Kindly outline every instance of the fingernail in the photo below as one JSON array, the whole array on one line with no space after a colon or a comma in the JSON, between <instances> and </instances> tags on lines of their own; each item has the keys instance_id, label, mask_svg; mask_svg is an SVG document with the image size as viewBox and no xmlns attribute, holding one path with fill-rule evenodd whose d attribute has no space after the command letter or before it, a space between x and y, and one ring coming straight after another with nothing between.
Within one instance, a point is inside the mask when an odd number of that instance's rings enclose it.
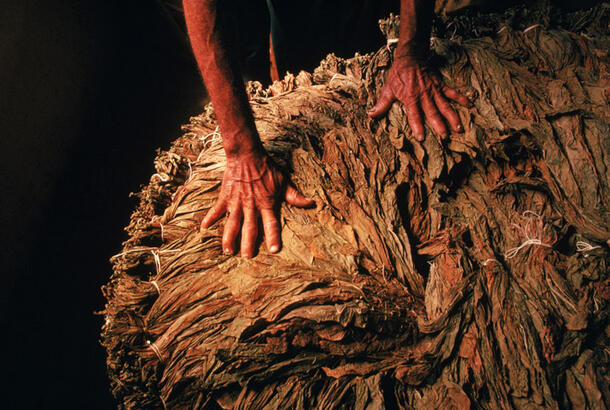
<instances>
[{"instance_id":1,"label":"fingernail","mask_svg":"<svg viewBox=\"0 0 610 410\"><path fill-rule=\"evenodd\" d=\"M463 127L460 125L457 126L457 131L460 132L462 132L463 131Z\"/></svg>"},{"instance_id":2,"label":"fingernail","mask_svg":"<svg viewBox=\"0 0 610 410\"><path fill-rule=\"evenodd\" d=\"M276 245L272 245L269 250L270 250L271 253L275 253L279 251L279 246Z\"/></svg>"}]
</instances>

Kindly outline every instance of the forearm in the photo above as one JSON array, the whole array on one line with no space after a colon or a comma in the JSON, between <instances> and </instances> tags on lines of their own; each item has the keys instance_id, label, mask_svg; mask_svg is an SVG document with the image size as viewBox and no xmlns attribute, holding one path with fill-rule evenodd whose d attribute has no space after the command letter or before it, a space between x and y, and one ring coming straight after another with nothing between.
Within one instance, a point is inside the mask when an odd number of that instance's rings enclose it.
<instances>
[{"instance_id":1,"label":"forearm","mask_svg":"<svg viewBox=\"0 0 610 410\"><path fill-rule=\"evenodd\" d=\"M183 0L184 12L189 36L194 54L212 102L223 137L223 145L228 157L260 153L264 151L255 127L251 109L245 91L243 81L235 60L230 52L229 36L224 32L228 29L221 21L218 10L218 4L223 0Z\"/></svg>"},{"instance_id":2,"label":"forearm","mask_svg":"<svg viewBox=\"0 0 610 410\"><path fill-rule=\"evenodd\" d=\"M413 57L419 60L425 59L429 53L431 28L434 11L434 1L430 0L401 0L400 21L400 31L399 40L396 52L396 57Z\"/></svg>"}]
</instances>

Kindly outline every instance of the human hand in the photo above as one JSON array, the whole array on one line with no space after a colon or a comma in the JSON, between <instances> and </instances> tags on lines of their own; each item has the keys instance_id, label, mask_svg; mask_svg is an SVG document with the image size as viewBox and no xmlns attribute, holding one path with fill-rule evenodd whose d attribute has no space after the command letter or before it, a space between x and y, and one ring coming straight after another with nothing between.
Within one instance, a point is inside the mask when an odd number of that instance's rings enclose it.
<instances>
[{"instance_id":1,"label":"human hand","mask_svg":"<svg viewBox=\"0 0 610 410\"><path fill-rule=\"evenodd\" d=\"M222 245L225 254L235 254L235 243L241 228L241 255L250 258L254 256L254 247L257 239L259 215L261 217L267 249L272 253L278 252L281 246L280 229L277 213L282 200L298 207L309 207L314 205L314 201L307 199L290 183L288 179L273 163L266 153L249 153L249 154L228 158L219 197L213 207L207 213L202 222L202 228L207 228L226 213L228 214L223 234Z\"/></svg>"},{"instance_id":2,"label":"human hand","mask_svg":"<svg viewBox=\"0 0 610 410\"><path fill-rule=\"evenodd\" d=\"M378 102L368 113L372 118L379 118L386 114L395 100L401 101L405 108L409 125L417 141L424 141L424 126L422 116L423 112L427 121L436 134L443 138L448 137L448 132L445 119L453 132L463 132L463 127L460 119L451 106L448 100L456 102L465 107L469 107L471 104L467 97L443 83L438 72L433 68L417 59L410 57L398 57L394 62L389 71Z\"/></svg>"}]
</instances>

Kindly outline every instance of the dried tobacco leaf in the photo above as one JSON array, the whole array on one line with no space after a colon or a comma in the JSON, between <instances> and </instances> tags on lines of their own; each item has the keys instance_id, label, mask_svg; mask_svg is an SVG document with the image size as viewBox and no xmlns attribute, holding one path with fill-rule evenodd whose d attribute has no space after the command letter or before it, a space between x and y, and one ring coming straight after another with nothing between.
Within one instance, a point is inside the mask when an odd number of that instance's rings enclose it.
<instances>
[{"instance_id":1,"label":"dried tobacco leaf","mask_svg":"<svg viewBox=\"0 0 610 410\"><path fill-rule=\"evenodd\" d=\"M140 194L140 202L127 229L131 236L114 260L114 273L104 292L108 300L102 334L113 393L123 408L489 408L604 408L610 397L608 381L610 279L608 275L610 163L608 89L608 31L601 38L582 33L608 19L608 7L604 5L574 14L579 32L545 26L523 31L490 16L484 21L497 23L493 36L456 41L435 39L435 49L449 63L441 71L450 84L479 95L472 109L457 108L466 130L442 145L430 132L422 145L410 138L403 109L398 105L380 122L369 121L365 110L373 105L392 59L392 45L373 54L345 60L329 55L312 74L289 75L266 91L254 83L248 87L256 122L268 151L289 170L294 183L317 203L315 211L282 207L282 252L273 256L261 249L253 260L224 256L220 246L221 223L200 233L198 223L217 197L225 159L211 106L184 127L186 133L156 159L157 172ZM388 34L398 30L395 16L381 25Z\"/></svg>"}]
</instances>

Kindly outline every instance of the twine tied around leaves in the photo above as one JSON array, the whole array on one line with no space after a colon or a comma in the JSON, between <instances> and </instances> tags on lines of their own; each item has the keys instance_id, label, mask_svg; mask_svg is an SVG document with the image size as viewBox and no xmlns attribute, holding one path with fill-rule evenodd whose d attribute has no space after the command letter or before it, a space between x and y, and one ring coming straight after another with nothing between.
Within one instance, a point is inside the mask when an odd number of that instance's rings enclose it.
<instances>
[{"instance_id":1,"label":"twine tied around leaves","mask_svg":"<svg viewBox=\"0 0 610 410\"><path fill-rule=\"evenodd\" d=\"M552 245L546 243L541 240L542 234L542 217L538 214L532 211L526 210L528 211L523 212L523 217L528 219L523 227L522 227L514 223L512 225L520 231L526 240L518 246L507 250L504 254L504 258L508 260L516 257L521 250L531 245L548 247L552 249ZM537 222L532 229L532 221Z\"/></svg>"}]
</instances>

